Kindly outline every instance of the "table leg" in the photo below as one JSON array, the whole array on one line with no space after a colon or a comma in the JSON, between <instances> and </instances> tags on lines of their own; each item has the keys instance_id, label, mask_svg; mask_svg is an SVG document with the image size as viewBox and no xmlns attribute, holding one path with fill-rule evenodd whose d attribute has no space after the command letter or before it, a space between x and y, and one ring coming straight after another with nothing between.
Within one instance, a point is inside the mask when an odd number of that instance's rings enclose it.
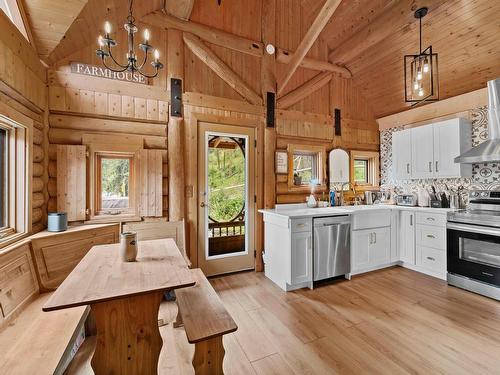
<instances>
[{"instance_id":1,"label":"table leg","mask_svg":"<svg viewBox=\"0 0 500 375\"><path fill-rule=\"evenodd\" d=\"M163 292L156 292L147 294L112 300L91 305L95 318L97 333L96 348L91 363L93 369L96 375L106 374L134 375L132 374L157 375L158 361L162 345L162 340L158 327L158 320L159 306L163 296Z\"/></svg>"}]
</instances>

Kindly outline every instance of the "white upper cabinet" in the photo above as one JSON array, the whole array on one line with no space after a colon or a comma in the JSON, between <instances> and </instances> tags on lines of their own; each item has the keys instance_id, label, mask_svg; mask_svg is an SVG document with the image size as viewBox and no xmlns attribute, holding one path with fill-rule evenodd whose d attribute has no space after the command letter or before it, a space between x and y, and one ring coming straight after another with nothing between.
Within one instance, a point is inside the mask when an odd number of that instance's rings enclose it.
<instances>
[{"instance_id":1,"label":"white upper cabinet","mask_svg":"<svg viewBox=\"0 0 500 375\"><path fill-rule=\"evenodd\" d=\"M433 170L434 158L433 133L433 125L428 125L426 126L417 127L411 129L411 142L412 178L418 179L421 178L430 178L434 177L434 168Z\"/></svg>"},{"instance_id":2,"label":"white upper cabinet","mask_svg":"<svg viewBox=\"0 0 500 375\"><path fill-rule=\"evenodd\" d=\"M456 118L440 122L400 131L393 134L393 159L394 177L398 179L443 178L467 178L472 176L472 165L454 163L454 158L472 147L471 135L471 125L468 120L461 118Z\"/></svg>"},{"instance_id":3,"label":"white upper cabinet","mask_svg":"<svg viewBox=\"0 0 500 375\"><path fill-rule=\"evenodd\" d=\"M411 129L406 129L408 130L399 131L392 134L392 151L393 169L394 177L398 179L410 179L412 175L411 174L412 165L411 164Z\"/></svg>"},{"instance_id":4,"label":"white upper cabinet","mask_svg":"<svg viewBox=\"0 0 500 375\"><path fill-rule=\"evenodd\" d=\"M465 177L471 177L472 173L472 166L469 164L464 164L454 163L454 158L458 156L472 147L471 138L471 125L467 120L459 118L460 119L453 119L433 124L434 165L434 173L436 177L444 178Z\"/></svg>"}]
</instances>

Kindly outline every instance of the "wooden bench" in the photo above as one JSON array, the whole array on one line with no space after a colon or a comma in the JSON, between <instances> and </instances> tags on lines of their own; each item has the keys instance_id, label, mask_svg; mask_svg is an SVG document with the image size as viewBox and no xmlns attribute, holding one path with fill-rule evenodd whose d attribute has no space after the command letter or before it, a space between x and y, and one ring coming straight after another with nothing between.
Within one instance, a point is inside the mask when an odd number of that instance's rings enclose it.
<instances>
[{"instance_id":1,"label":"wooden bench","mask_svg":"<svg viewBox=\"0 0 500 375\"><path fill-rule=\"evenodd\" d=\"M217 294L203 273L200 269L195 269L191 271L195 274L196 285L192 287L177 290L176 292L178 311L177 325L183 325L187 336L188 342L195 345L195 350L192 362L196 375L214 375L223 374L223 360L225 352L223 345L223 335L236 331L238 327L228 312Z\"/></svg>"}]
</instances>

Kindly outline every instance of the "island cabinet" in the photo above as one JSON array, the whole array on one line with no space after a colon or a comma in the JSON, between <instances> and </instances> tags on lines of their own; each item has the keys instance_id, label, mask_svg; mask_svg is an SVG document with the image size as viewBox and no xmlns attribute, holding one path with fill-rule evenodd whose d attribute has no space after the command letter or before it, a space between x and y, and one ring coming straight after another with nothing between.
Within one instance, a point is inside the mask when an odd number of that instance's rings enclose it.
<instances>
[{"instance_id":1,"label":"island cabinet","mask_svg":"<svg viewBox=\"0 0 500 375\"><path fill-rule=\"evenodd\" d=\"M285 216L275 215L265 215L265 252L264 256L265 268L265 275L282 289L288 291L305 287L312 287L313 277L313 270L312 266L313 258L313 247L312 218L289 218Z\"/></svg>"}]
</instances>

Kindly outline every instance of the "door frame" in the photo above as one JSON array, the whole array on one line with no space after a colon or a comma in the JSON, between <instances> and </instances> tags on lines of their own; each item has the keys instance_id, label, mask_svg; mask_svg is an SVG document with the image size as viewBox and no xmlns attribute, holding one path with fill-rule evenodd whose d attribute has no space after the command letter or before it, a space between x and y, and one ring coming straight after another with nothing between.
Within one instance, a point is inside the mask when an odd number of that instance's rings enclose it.
<instances>
[{"instance_id":1,"label":"door frame","mask_svg":"<svg viewBox=\"0 0 500 375\"><path fill-rule=\"evenodd\" d=\"M185 154L185 163L186 217L186 240L189 257L194 269L198 266L198 209L199 203L198 180L198 170L197 166L198 154L198 132L200 123L211 123L223 125L239 126L254 129L255 133L256 146L255 151L255 189L254 193L257 197L257 201L254 206L254 246L257 253L256 264L263 249L263 233L264 229L262 217L258 210L263 208L264 174L264 151L263 144L265 124L265 118L262 116L244 113L245 117L238 117L229 115L223 116L209 113L189 112L188 108L185 108L185 137L186 141ZM196 107L197 110L204 110L217 112L221 111L215 109ZM254 265L258 268L257 264Z\"/></svg>"},{"instance_id":2,"label":"door frame","mask_svg":"<svg viewBox=\"0 0 500 375\"><path fill-rule=\"evenodd\" d=\"M198 237L197 258L198 266L208 275L215 275L246 270L255 268L254 256L255 248L255 228L256 222L255 217L256 211L255 174L256 152L254 142L256 134L255 129L224 124L200 122L198 129L198 188L203 187L208 192L207 168L208 164L208 134L238 137L246 139L245 152L245 173L246 177L245 186L245 252L226 255L217 255L207 259L209 247L207 206L208 202L207 197L203 195L203 191L198 191ZM201 208L201 202L206 204ZM228 266L234 269L227 270Z\"/></svg>"}]
</instances>

